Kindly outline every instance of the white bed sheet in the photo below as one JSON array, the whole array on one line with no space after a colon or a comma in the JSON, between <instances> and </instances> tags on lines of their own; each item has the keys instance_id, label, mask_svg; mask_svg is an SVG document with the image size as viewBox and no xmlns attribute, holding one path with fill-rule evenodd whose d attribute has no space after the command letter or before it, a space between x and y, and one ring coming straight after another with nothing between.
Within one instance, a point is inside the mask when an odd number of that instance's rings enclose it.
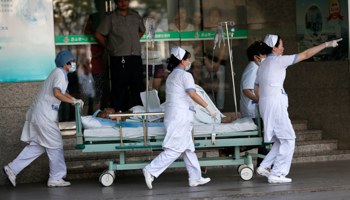
<instances>
[{"instance_id":1,"label":"white bed sheet","mask_svg":"<svg viewBox=\"0 0 350 200\"><path fill-rule=\"evenodd\" d=\"M242 118L235 121L231 123L219 124L198 124L194 125L194 135L201 135L215 133L237 132L257 130L257 126L256 126L251 118ZM84 137L96 137L100 138L107 137L119 137L120 135L119 128L105 127L101 127L95 128L84 129ZM143 127L132 128L130 127L123 127L122 130L123 138L132 138L143 137ZM161 136L166 134L165 127L148 127L148 136Z\"/></svg>"}]
</instances>

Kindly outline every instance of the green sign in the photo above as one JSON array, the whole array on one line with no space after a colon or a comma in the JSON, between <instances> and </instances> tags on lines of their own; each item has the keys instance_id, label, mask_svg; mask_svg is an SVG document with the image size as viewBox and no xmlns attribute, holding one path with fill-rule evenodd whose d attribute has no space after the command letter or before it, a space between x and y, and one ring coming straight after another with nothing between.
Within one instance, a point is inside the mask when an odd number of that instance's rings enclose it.
<instances>
[{"instance_id":1,"label":"green sign","mask_svg":"<svg viewBox=\"0 0 350 200\"><path fill-rule=\"evenodd\" d=\"M56 45L71 45L88 44L97 44L97 42L94 36L95 35L71 35L67 36L55 36L55 39Z\"/></svg>"},{"instance_id":2,"label":"green sign","mask_svg":"<svg viewBox=\"0 0 350 200\"><path fill-rule=\"evenodd\" d=\"M175 41L179 40L183 41L190 40L208 40L213 39L215 35L215 31L194 31L190 32L156 32L155 35L155 41ZM55 36L56 44L57 45L69 45L90 44L96 44L97 42L94 36L92 35L72 35L68 36ZM247 37L247 30L236 30L233 35L232 39L246 39ZM146 34L144 34L139 41L144 42L146 41ZM231 36L231 31L229 31L229 36Z\"/></svg>"}]
</instances>

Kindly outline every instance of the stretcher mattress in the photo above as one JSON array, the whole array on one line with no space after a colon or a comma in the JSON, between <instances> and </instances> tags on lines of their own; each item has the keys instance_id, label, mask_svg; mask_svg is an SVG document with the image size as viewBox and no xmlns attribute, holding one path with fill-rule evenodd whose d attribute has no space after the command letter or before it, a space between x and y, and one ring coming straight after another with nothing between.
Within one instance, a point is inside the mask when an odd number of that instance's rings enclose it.
<instances>
[{"instance_id":1,"label":"stretcher mattress","mask_svg":"<svg viewBox=\"0 0 350 200\"><path fill-rule=\"evenodd\" d=\"M202 135L216 133L241 132L257 130L257 126L256 126L251 118L244 118L235 120L231 123L209 124L194 124L194 135ZM84 129L84 137L96 137L100 138L107 137L120 137L119 127L98 127L96 128L92 128ZM132 138L143 137L144 132L143 131L143 127L123 127L122 130L123 138ZM164 136L166 133L165 127L164 126L160 127L148 127L148 136Z\"/></svg>"}]
</instances>

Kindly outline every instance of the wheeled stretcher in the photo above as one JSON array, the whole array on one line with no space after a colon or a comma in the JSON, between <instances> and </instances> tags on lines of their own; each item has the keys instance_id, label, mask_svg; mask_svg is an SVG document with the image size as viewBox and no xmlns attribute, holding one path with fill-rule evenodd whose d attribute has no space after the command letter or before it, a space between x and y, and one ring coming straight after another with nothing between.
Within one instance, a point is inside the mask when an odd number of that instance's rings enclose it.
<instances>
[{"instance_id":1,"label":"wheeled stretcher","mask_svg":"<svg viewBox=\"0 0 350 200\"><path fill-rule=\"evenodd\" d=\"M150 160L126 161L126 152L129 151L145 149L162 150L162 143L166 133L164 126L156 127L148 127L148 131L146 131L145 119L142 127L123 127L121 120L121 116L130 116L141 115L144 119L148 115L161 115L164 113L116 114L108 115L117 122L114 127L104 127L89 129L83 129L81 117L83 111L76 106L75 114L76 116L76 138L77 144L76 149L80 149L84 152L99 152L114 151L119 152L119 162L111 159L109 163L108 169L103 172L100 177L101 184L105 186L110 186L113 182L115 178L115 170L129 170L142 169L152 161ZM233 157L223 157L199 158L199 162L201 166L239 165L238 172L243 180L250 180L253 176L253 170L252 157L257 157L264 158L264 156L258 154L245 152L247 153L243 156L240 155L240 146L259 146L263 144L263 140L260 127L260 119L257 127L251 119L244 118L236 120L232 123L224 124L205 124L195 125L192 131L193 141L196 149L234 147L235 151ZM182 159L179 159L168 167L186 167Z\"/></svg>"}]
</instances>

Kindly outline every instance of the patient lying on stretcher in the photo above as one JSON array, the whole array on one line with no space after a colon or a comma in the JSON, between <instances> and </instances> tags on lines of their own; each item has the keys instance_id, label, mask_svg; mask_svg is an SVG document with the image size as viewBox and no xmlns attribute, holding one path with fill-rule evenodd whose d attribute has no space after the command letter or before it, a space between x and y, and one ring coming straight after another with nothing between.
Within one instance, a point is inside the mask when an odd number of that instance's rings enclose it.
<instances>
[{"instance_id":1,"label":"patient lying on stretcher","mask_svg":"<svg viewBox=\"0 0 350 200\"><path fill-rule=\"evenodd\" d=\"M194 107L195 112L194 117L194 124L202 124L225 123L231 123L236 119L234 115L232 116L225 116L218 110L209 97L206 93L200 86L196 85L196 91L198 95L202 97L211 107L215 109L218 114L215 118L211 118L210 114L204 109L199 105L193 101L192 103ZM99 110L95 112L92 116L88 116L82 117L83 128L92 128L104 126L114 126L116 122L109 118L108 114L117 114L113 108L105 108L103 111ZM146 112L146 108L143 106L133 106L129 111L123 113L142 113ZM153 116L148 116L148 122L163 122L164 115L157 115ZM122 117L122 121L124 122L128 119L136 120L142 122L142 116L136 116L134 117ZM164 113L165 103L160 105L160 110Z\"/></svg>"},{"instance_id":2,"label":"patient lying on stretcher","mask_svg":"<svg viewBox=\"0 0 350 200\"><path fill-rule=\"evenodd\" d=\"M235 120L235 116L226 116L221 113L216 107L215 105L207 94L200 86L196 85L195 86L196 92L205 102L209 104L210 107L214 108L214 109L217 113L216 117L212 118L208 111L204 108L192 100L192 104L194 107L195 112L194 117L194 124L203 124L224 123L230 123L234 121ZM141 113L146 112L146 108L143 106L135 106L128 110L134 113ZM148 117L149 121L153 122L158 120L163 121L163 116L161 115L157 115L159 116L150 116ZM164 111L165 106L166 102L162 104L161 103L159 110ZM136 117L131 117L131 119L137 120L141 121L143 117L140 116Z\"/></svg>"}]
</instances>

